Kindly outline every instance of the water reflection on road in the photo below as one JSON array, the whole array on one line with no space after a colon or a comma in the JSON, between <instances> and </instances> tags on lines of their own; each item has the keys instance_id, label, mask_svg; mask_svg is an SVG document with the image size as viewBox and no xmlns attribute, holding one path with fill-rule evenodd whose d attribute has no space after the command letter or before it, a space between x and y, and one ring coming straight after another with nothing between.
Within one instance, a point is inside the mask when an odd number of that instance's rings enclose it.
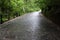
<instances>
[{"instance_id":1,"label":"water reflection on road","mask_svg":"<svg viewBox=\"0 0 60 40\"><path fill-rule=\"evenodd\" d=\"M32 12L34 13L31 13L24 15L20 17L18 17L6 23L1 25L2 28L0 30L0 40L60 40L60 36L59 38L60 34L60 31L58 26L54 24L50 21L44 17L43 17L41 13L37 12Z\"/></svg>"}]
</instances>

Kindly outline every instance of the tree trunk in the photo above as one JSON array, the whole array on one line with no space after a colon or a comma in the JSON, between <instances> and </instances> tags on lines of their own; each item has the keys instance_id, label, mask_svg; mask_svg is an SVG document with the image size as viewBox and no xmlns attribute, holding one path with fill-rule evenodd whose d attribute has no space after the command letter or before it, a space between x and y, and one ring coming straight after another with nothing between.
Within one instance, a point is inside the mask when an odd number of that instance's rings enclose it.
<instances>
[{"instance_id":1,"label":"tree trunk","mask_svg":"<svg viewBox=\"0 0 60 40\"><path fill-rule=\"evenodd\" d=\"M8 13L8 20L10 20L10 15Z\"/></svg>"},{"instance_id":2,"label":"tree trunk","mask_svg":"<svg viewBox=\"0 0 60 40\"><path fill-rule=\"evenodd\" d=\"M1 20L0 21L2 25L3 22L2 15L0 15Z\"/></svg>"}]
</instances>

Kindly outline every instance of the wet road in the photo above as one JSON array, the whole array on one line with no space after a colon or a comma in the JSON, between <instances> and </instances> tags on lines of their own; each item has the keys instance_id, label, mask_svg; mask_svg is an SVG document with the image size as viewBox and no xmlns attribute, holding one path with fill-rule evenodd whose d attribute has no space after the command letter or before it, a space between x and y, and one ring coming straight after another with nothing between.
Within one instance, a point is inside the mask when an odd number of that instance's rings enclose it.
<instances>
[{"instance_id":1,"label":"wet road","mask_svg":"<svg viewBox=\"0 0 60 40\"><path fill-rule=\"evenodd\" d=\"M59 26L56 25L49 20L47 19L43 16L42 15L42 14L38 12L34 12L32 13L26 14L22 16L16 18L5 23L1 25L0 26L0 40L60 40L60 30Z\"/></svg>"}]
</instances>

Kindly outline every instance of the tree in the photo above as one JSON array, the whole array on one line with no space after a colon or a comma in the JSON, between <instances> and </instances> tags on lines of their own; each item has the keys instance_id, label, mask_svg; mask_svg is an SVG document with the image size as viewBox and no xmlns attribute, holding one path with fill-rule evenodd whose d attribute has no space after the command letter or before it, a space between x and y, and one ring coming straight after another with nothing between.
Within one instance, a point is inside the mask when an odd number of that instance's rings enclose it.
<instances>
[{"instance_id":1,"label":"tree","mask_svg":"<svg viewBox=\"0 0 60 40\"><path fill-rule=\"evenodd\" d=\"M48 0L50 1L46 0L41 0L37 3L41 3L39 5L41 9L43 14L50 19L59 24L60 24L59 21L60 23L59 19L60 20L59 16L60 18L60 0Z\"/></svg>"},{"instance_id":2,"label":"tree","mask_svg":"<svg viewBox=\"0 0 60 40\"><path fill-rule=\"evenodd\" d=\"M2 18L0 15L1 19L5 19L3 18L7 19L7 17L9 21L11 19L9 18L16 17L17 17L26 13L35 11L40 10L39 6L37 6L36 2L35 4L36 0L0 0L0 7L1 11L0 9L1 13L0 14L4 16Z\"/></svg>"}]
</instances>

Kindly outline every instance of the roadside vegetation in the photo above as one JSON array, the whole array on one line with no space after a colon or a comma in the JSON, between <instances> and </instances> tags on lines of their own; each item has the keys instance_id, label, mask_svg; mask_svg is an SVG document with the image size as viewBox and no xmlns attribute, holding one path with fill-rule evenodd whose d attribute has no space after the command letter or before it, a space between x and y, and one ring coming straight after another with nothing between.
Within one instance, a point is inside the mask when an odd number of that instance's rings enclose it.
<instances>
[{"instance_id":1,"label":"roadside vegetation","mask_svg":"<svg viewBox=\"0 0 60 40\"><path fill-rule=\"evenodd\" d=\"M0 23L2 24L4 22L14 18L22 15L26 13L27 13L40 10L40 8L37 4L37 2L36 4L37 0L0 0Z\"/></svg>"},{"instance_id":2,"label":"roadside vegetation","mask_svg":"<svg viewBox=\"0 0 60 40\"><path fill-rule=\"evenodd\" d=\"M60 0L0 0L0 23L2 23L6 21L14 18L22 15L26 13L27 13L40 10L41 8L42 14L43 14L48 18L57 24L59 24L60 26Z\"/></svg>"},{"instance_id":3,"label":"roadside vegetation","mask_svg":"<svg viewBox=\"0 0 60 40\"><path fill-rule=\"evenodd\" d=\"M59 25L60 25L60 0L39 0L41 1L38 0L38 5L39 5L41 9L43 14L47 17L49 17L47 18L53 21L53 22Z\"/></svg>"}]
</instances>

